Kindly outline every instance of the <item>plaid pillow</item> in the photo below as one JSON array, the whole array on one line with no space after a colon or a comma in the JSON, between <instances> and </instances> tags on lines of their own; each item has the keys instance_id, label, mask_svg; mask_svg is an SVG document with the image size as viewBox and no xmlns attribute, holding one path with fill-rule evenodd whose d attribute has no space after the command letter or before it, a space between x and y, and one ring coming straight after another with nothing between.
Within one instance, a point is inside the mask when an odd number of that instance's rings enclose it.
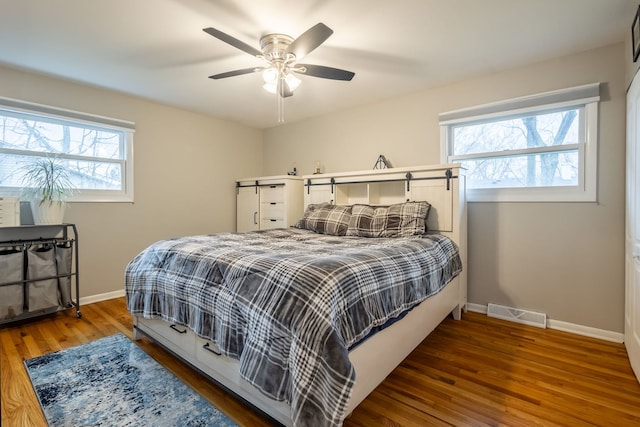
<instances>
[{"instance_id":1,"label":"plaid pillow","mask_svg":"<svg viewBox=\"0 0 640 427\"><path fill-rule=\"evenodd\" d=\"M344 236L347 231L351 214L351 205L333 205L326 203L322 204L312 204L308 205L302 218L297 223L294 227L309 230L322 234Z\"/></svg>"},{"instance_id":2,"label":"plaid pillow","mask_svg":"<svg viewBox=\"0 0 640 427\"><path fill-rule=\"evenodd\" d=\"M430 208L430 204L421 200L420 202L409 202L397 204L386 207L374 207L367 205L354 205L346 235L350 236L373 237L405 237L415 235L420 235L426 233L426 220Z\"/></svg>"}]
</instances>

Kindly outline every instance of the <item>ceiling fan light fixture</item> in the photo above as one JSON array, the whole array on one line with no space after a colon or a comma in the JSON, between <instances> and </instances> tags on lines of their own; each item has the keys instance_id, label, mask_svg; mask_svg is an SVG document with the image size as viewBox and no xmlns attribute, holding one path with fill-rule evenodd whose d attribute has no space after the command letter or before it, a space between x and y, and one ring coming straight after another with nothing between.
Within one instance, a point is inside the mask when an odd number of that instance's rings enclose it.
<instances>
[{"instance_id":1,"label":"ceiling fan light fixture","mask_svg":"<svg viewBox=\"0 0 640 427\"><path fill-rule=\"evenodd\" d=\"M278 71L273 68L268 68L263 73L263 79L265 83L263 87L266 91L273 94L277 94L278 90L277 83L278 85ZM300 84L301 80L296 77L296 76L289 72L282 72L283 77L282 79L287 86L292 93Z\"/></svg>"},{"instance_id":2,"label":"ceiling fan light fixture","mask_svg":"<svg viewBox=\"0 0 640 427\"><path fill-rule=\"evenodd\" d=\"M275 81L267 82L263 85L263 88L268 92L272 94L276 94L277 92L277 80L273 80Z\"/></svg>"},{"instance_id":3,"label":"ceiling fan light fixture","mask_svg":"<svg viewBox=\"0 0 640 427\"><path fill-rule=\"evenodd\" d=\"M263 79L266 84L274 82L274 86L278 75L278 69L277 71L275 67L269 67L264 70L262 74Z\"/></svg>"},{"instance_id":4,"label":"ceiling fan light fixture","mask_svg":"<svg viewBox=\"0 0 640 427\"><path fill-rule=\"evenodd\" d=\"M284 78L285 81L287 85L291 91L292 92L300 85L301 81L301 80L291 73L287 73Z\"/></svg>"},{"instance_id":5,"label":"ceiling fan light fixture","mask_svg":"<svg viewBox=\"0 0 640 427\"><path fill-rule=\"evenodd\" d=\"M269 67L264 70L262 74L263 79L265 83L264 82L263 88L268 92L273 94L277 94L277 84L279 72L275 67Z\"/></svg>"}]
</instances>

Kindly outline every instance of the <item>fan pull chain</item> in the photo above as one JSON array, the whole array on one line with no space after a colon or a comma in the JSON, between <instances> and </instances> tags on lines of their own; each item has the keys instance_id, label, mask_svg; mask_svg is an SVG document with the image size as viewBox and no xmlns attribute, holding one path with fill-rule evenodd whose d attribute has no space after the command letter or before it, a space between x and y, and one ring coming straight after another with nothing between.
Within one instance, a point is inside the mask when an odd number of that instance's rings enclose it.
<instances>
[{"instance_id":1,"label":"fan pull chain","mask_svg":"<svg viewBox=\"0 0 640 427\"><path fill-rule=\"evenodd\" d=\"M284 100L283 91L285 82L284 79L284 75L281 71L278 76L277 85L277 89L276 93L277 103L278 119L278 123L284 123Z\"/></svg>"}]
</instances>

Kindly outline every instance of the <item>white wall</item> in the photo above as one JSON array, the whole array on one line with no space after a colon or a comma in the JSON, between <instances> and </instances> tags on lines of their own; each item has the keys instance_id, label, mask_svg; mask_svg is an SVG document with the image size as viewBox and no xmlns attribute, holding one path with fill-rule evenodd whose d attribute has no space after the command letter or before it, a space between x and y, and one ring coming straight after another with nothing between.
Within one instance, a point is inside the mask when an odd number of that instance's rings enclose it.
<instances>
[{"instance_id":1,"label":"white wall","mask_svg":"<svg viewBox=\"0 0 640 427\"><path fill-rule=\"evenodd\" d=\"M477 78L297 123L288 124L264 131L264 174L282 174L295 162L301 174L311 174L314 160L320 160L326 172L371 169L379 154L383 154L397 167L440 162L438 113L506 99L595 82L603 82L600 107L598 203L471 203L469 209L469 301L477 304L498 303L547 313L551 319L617 332L623 332L624 290L624 232L625 76L624 63L626 51L623 43Z\"/></svg>"},{"instance_id":2,"label":"white wall","mask_svg":"<svg viewBox=\"0 0 640 427\"><path fill-rule=\"evenodd\" d=\"M628 25L629 30L625 35L624 58L625 56L625 77L626 87L628 88L634 76L640 67L640 56L637 62L633 62L633 57L632 38L631 27L637 11L638 9L638 4L630 4L628 16L629 16Z\"/></svg>"},{"instance_id":3,"label":"white wall","mask_svg":"<svg viewBox=\"0 0 640 427\"><path fill-rule=\"evenodd\" d=\"M0 67L0 96L13 98L135 122L134 151L135 164L134 181L135 203L72 203L64 221L77 223L79 235L80 275L81 297L97 295L122 290L124 267L137 253L149 244L162 238L185 235L209 233L235 230L235 179L244 176L254 176L262 173L262 132L218 119L166 106L118 93L17 70Z\"/></svg>"}]
</instances>

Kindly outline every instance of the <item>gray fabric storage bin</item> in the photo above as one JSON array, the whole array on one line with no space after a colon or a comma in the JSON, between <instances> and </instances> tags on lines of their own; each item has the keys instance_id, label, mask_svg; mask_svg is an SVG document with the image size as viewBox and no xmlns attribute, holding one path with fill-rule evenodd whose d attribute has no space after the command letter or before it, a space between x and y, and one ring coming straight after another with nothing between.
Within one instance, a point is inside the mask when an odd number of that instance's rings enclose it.
<instances>
[{"instance_id":1,"label":"gray fabric storage bin","mask_svg":"<svg viewBox=\"0 0 640 427\"><path fill-rule=\"evenodd\" d=\"M33 311L59 307L59 297L58 282L57 278L42 280L35 280L39 278L55 277L57 274L55 247L52 243L45 245L36 245L29 248L27 252L28 256L27 271L27 280L34 280L27 283L28 305L28 310Z\"/></svg>"},{"instance_id":2,"label":"gray fabric storage bin","mask_svg":"<svg viewBox=\"0 0 640 427\"><path fill-rule=\"evenodd\" d=\"M24 279L24 249L6 249L0 251L0 283L7 283L20 281ZM17 316L23 313L24 297L24 283L8 285L0 286L0 320L9 319Z\"/></svg>"},{"instance_id":3,"label":"gray fabric storage bin","mask_svg":"<svg viewBox=\"0 0 640 427\"><path fill-rule=\"evenodd\" d=\"M60 297L60 302L63 308L67 308L72 306L71 281L71 276L63 276L71 273L73 248L71 242L60 244L55 247L56 255L57 274L63 277L58 278Z\"/></svg>"}]
</instances>

